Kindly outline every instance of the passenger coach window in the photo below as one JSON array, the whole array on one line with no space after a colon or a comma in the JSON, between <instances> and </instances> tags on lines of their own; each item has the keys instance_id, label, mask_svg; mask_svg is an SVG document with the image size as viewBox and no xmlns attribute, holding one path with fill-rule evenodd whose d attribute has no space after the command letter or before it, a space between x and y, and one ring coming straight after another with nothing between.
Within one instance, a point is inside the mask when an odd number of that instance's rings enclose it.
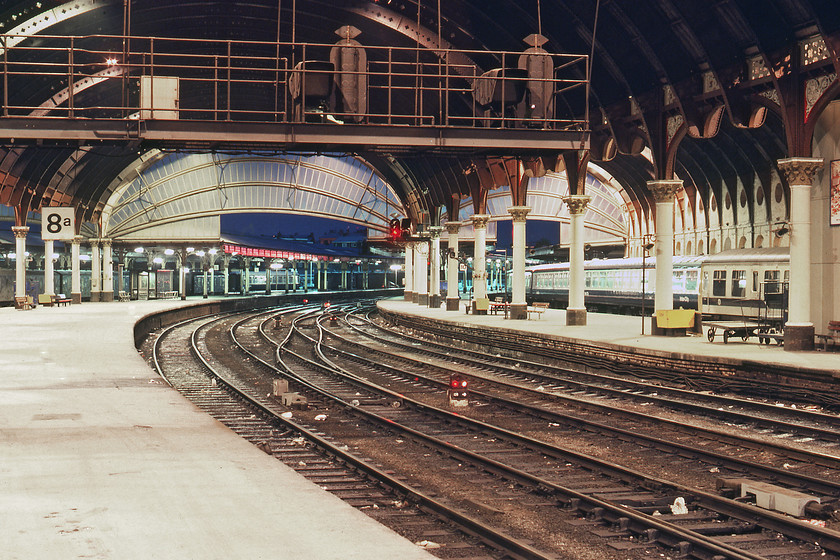
<instances>
[{"instance_id":1,"label":"passenger coach window","mask_svg":"<svg viewBox=\"0 0 840 560\"><path fill-rule=\"evenodd\" d=\"M744 297L746 292L746 271L740 270L736 270L732 272L732 297Z\"/></svg>"},{"instance_id":2,"label":"passenger coach window","mask_svg":"<svg viewBox=\"0 0 840 560\"><path fill-rule=\"evenodd\" d=\"M726 270L715 270L713 277L712 296L726 296Z\"/></svg>"},{"instance_id":3,"label":"passenger coach window","mask_svg":"<svg viewBox=\"0 0 840 560\"><path fill-rule=\"evenodd\" d=\"M771 294L780 293L779 278L779 270L766 270L764 274L764 288L766 294Z\"/></svg>"},{"instance_id":4,"label":"passenger coach window","mask_svg":"<svg viewBox=\"0 0 840 560\"><path fill-rule=\"evenodd\" d=\"M686 273L686 278L685 287L686 291L696 291L698 287L698 270L687 270Z\"/></svg>"}]
</instances>

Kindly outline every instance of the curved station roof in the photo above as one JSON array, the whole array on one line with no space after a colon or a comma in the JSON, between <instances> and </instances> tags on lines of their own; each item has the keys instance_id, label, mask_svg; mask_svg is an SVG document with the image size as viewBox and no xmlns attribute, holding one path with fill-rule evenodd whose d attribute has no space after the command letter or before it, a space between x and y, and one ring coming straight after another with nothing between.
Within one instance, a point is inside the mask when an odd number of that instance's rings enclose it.
<instances>
[{"instance_id":1,"label":"curved station roof","mask_svg":"<svg viewBox=\"0 0 840 560\"><path fill-rule=\"evenodd\" d=\"M837 92L840 9L833 0L700 1L694 0L380 0L331 2L326 0L32 1L6 1L0 9L2 84L0 127L0 202L14 210L19 224L45 206L74 206L78 223L92 223L100 236L129 237L148 227L231 212L272 211L331 216L385 231L390 216L409 216L415 224L460 220L479 212L504 220L508 206L532 206L531 218L564 220L562 196L585 193L599 198L586 212L588 233L598 242L631 243L653 229L653 202L648 180L679 178L685 187L677 196L677 231L715 232L701 240L683 239L682 254L761 244L772 237L773 224L788 218L789 187L775 165L780 158L810 155L815 127Z\"/></svg>"}]
</instances>

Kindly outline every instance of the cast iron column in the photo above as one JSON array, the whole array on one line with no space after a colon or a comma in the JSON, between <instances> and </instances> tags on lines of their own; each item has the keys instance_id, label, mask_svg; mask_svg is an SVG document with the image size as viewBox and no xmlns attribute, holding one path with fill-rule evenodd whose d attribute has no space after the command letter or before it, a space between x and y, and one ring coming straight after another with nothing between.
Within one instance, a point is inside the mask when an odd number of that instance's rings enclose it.
<instances>
[{"instance_id":1,"label":"cast iron column","mask_svg":"<svg viewBox=\"0 0 840 560\"><path fill-rule=\"evenodd\" d=\"M26 295L26 277L25 273L26 265L26 237L29 230L29 226L12 226L12 230L15 238L15 246L16 257L15 268L16 272L15 277L15 297L22 297Z\"/></svg>"},{"instance_id":2,"label":"cast iron column","mask_svg":"<svg viewBox=\"0 0 840 560\"><path fill-rule=\"evenodd\" d=\"M441 303L440 282L441 263L440 254L440 236L443 228L440 226L431 226L429 230L431 234L430 264L431 270L429 307L439 308Z\"/></svg>"},{"instance_id":3,"label":"cast iron column","mask_svg":"<svg viewBox=\"0 0 840 560\"><path fill-rule=\"evenodd\" d=\"M486 267L486 229L490 216L482 214L472 216L474 232L473 282L473 301L487 298L487 286L486 282L487 278ZM478 313L473 306L473 314L487 314L486 309Z\"/></svg>"},{"instance_id":4,"label":"cast iron column","mask_svg":"<svg viewBox=\"0 0 840 560\"><path fill-rule=\"evenodd\" d=\"M414 272L415 276L414 284L416 295L416 304L424 306L428 306L429 301L428 278L428 265L429 247L428 243L425 239L414 243L415 264L415 268Z\"/></svg>"},{"instance_id":5,"label":"cast iron column","mask_svg":"<svg viewBox=\"0 0 840 560\"><path fill-rule=\"evenodd\" d=\"M112 239L102 239L103 257L103 277L101 287L101 291L100 300L106 302L114 302L113 264L112 243Z\"/></svg>"},{"instance_id":6,"label":"cast iron column","mask_svg":"<svg viewBox=\"0 0 840 560\"><path fill-rule=\"evenodd\" d=\"M563 199L569 209L571 230L569 299L566 314L566 325L586 326L587 322L587 311L585 307L584 232L584 227L586 208L591 199L591 196L579 195L573 195Z\"/></svg>"},{"instance_id":7,"label":"cast iron column","mask_svg":"<svg viewBox=\"0 0 840 560\"><path fill-rule=\"evenodd\" d=\"M404 299L407 301L416 301L416 295L414 292L414 242L408 242L405 246L405 254L404 295Z\"/></svg>"},{"instance_id":8,"label":"cast iron column","mask_svg":"<svg viewBox=\"0 0 840 560\"><path fill-rule=\"evenodd\" d=\"M44 284L44 293L48 295L55 295L54 272L54 264L53 260L54 246L54 240L44 240L45 247L44 251L45 255L44 266L45 273Z\"/></svg>"},{"instance_id":9,"label":"cast iron column","mask_svg":"<svg viewBox=\"0 0 840 560\"><path fill-rule=\"evenodd\" d=\"M811 273L810 212L812 180L817 171L823 169L824 160L820 158L811 158L795 157L777 161L779 170L785 177L790 188L790 273L788 309L789 313L784 332L784 349L788 351L813 350L815 328L811 320L810 296L811 290Z\"/></svg>"},{"instance_id":10,"label":"cast iron column","mask_svg":"<svg viewBox=\"0 0 840 560\"><path fill-rule=\"evenodd\" d=\"M525 278L526 217L532 208L515 206L507 208L512 217L512 252L513 268L511 292L510 319L527 319L527 308Z\"/></svg>"},{"instance_id":11,"label":"cast iron column","mask_svg":"<svg viewBox=\"0 0 840 560\"><path fill-rule=\"evenodd\" d=\"M80 266L80 244L83 239L82 236L77 235L73 238L71 246L71 303L76 304L81 303L82 296L81 289Z\"/></svg>"},{"instance_id":12,"label":"cast iron column","mask_svg":"<svg viewBox=\"0 0 840 560\"><path fill-rule=\"evenodd\" d=\"M653 194L656 205L655 225L656 229L655 250L655 288L654 311L673 309L673 261L674 251L673 247L674 229L674 203L675 195L682 187L682 181L678 180L659 180L646 183ZM658 328L654 315L651 332L653 334L663 334L663 330Z\"/></svg>"},{"instance_id":13,"label":"cast iron column","mask_svg":"<svg viewBox=\"0 0 840 560\"><path fill-rule=\"evenodd\" d=\"M448 311L458 311L460 300L458 288L459 270L458 254L459 250L459 242L458 235L461 224L460 222L447 222L446 227L448 234L448 261L446 309Z\"/></svg>"},{"instance_id":14,"label":"cast iron column","mask_svg":"<svg viewBox=\"0 0 840 560\"><path fill-rule=\"evenodd\" d=\"M102 263L101 265L99 239L94 239L90 239L91 261L91 302L97 302L101 300L101 295Z\"/></svg>"}]
</instances>

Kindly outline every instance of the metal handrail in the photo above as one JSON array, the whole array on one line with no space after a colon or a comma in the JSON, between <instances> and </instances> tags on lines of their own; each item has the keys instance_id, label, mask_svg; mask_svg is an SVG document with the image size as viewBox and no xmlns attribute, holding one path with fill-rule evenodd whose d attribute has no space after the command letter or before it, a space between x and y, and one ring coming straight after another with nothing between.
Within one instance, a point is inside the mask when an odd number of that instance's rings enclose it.
<instances>
[{"instance_id":1,"label":"metal handrail","mask_svg":"<svg viewBox=\"0 0 840 560\"><path fill-rule=\"evenodd\" d=\"M0 36L0 53L3 57L2 116L100 118L135 120L153 117L155 111L181 119L220 121L253 121L296 122L316 120L338 122L354 119L365 124L405 124L417 126L524 127L555 129L587 129L587 55L544 53L552 60L552 77L509 75L523 52L440 49L361 45L368 60L364 67L334 70L334 74L354 77L365 82L368 107L354 112L339 109L338 104L315 107L306 105L309 82L324 70L307 70L305 61L328 62L330 50L344 46L332 44L243 41L108 35L64 36L38 35L38 44L30 44L27 36L4 34ZM574 91L576 117L559 117L556 111L534 120L509 111L508 87L512 85L522 90L549 82L554 96L552 107L559 105L558 98ZM31 83L41 83L53 79L65 89L48 99L31 99ZM157 96L165 86L154 78L177 78L178 92L172 92L174 105L158 106ZM500 88L500 98L482 106L476 101L476 89L483 84L486 89ZM138 78L149 77L147 98L152 100L141 106ZM290 80L297 75L302 87L298 97L290 95ZM480 64L498 66L498 73L491 73ZM115 68L114 75L102 73L108 67ZM332 95L342 95L335 82Z\"/></svg>"}]
</instances>

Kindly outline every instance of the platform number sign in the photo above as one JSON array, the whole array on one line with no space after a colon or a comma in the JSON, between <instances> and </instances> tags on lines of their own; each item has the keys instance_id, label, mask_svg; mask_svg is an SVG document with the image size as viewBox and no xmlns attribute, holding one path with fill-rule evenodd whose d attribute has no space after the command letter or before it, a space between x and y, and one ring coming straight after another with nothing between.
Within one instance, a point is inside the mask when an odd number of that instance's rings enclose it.
<instances>
[{"instance_id":1,"label":"platform number sign","mask_svg":"<svg viewBox=\"0 0 840 560\"><path fill-rule=\"evenodd\" d=\"M42 240L72 240L75 235L75 209L72 207L46 207L42 209Z\"/></svg>"}]
</instances>

